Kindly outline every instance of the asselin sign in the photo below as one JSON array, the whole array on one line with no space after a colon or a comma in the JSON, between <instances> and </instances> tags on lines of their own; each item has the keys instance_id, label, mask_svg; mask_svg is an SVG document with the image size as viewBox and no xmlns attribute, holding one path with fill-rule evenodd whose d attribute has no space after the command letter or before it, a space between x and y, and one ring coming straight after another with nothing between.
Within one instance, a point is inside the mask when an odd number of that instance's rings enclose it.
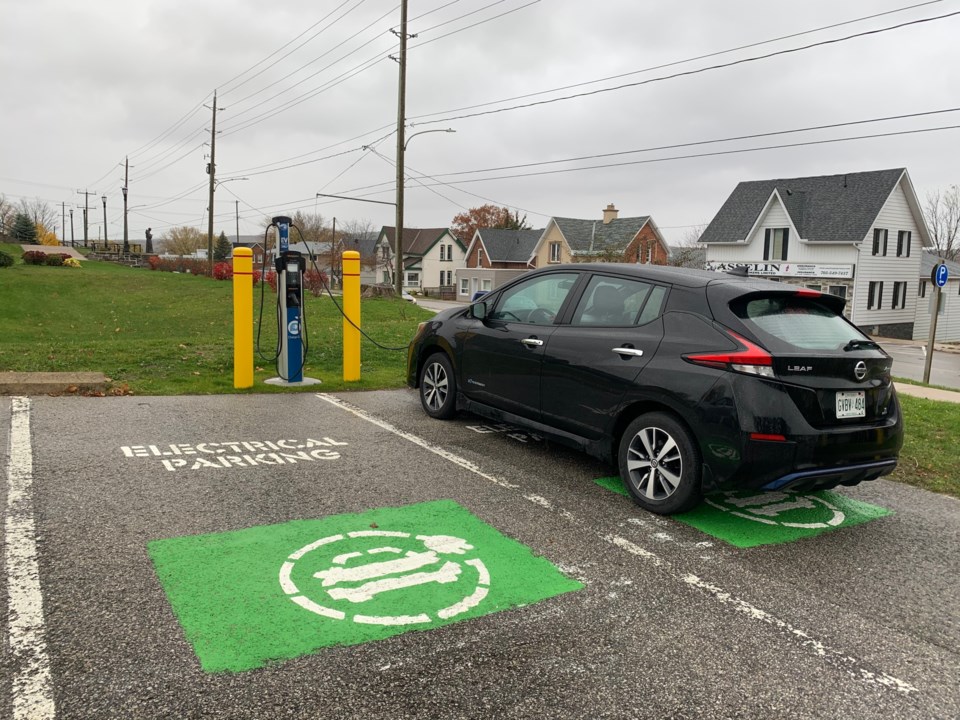
<instances>
[{"instance_id":1,"label":"asselin sign","mask_svg":"<svg viewBox=\"0 0 960 720\"><path fill-rule=\"evenodd\" d=\"M811 277L848 279L853 277L854 266L845 264L841 265L832 265L797 263L784 263L768 262L750 263L726 261L708 261L705 269L721 272L725 272L738 268L745 267L750 276L805 277Z\"/></svg>"}]
</instances>

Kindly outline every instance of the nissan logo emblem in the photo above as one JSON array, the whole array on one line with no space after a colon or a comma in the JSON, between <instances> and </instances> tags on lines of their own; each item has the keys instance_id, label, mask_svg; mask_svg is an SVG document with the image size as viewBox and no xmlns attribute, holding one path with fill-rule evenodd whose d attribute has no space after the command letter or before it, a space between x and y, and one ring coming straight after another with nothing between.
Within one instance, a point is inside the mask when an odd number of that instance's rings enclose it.
<instances>
[{"instance_id":1,"label":"nissan logo emblem","mask_svg":"<svg viewBox=\"0 0 960 720\"><path fill-rule=\"evenodd\" d=\"M865 361L859 361L854 368L854 373L855 377L858 381L862 381L866 377L867 371L867 367Z\"/></svg>"}]
</instances>

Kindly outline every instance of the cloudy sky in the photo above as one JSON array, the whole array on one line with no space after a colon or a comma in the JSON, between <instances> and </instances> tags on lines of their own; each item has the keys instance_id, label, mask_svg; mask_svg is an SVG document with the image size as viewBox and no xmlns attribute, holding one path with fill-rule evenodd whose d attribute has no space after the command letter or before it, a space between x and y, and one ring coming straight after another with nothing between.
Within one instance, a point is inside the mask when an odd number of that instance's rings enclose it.
<instances>
[{"instance_id":1,"label":"cloudy sky","mask_svg":"<svg viewBox=\"0 0 960 720\"><path fill-rule=\"evenodd\" d=\"M960 1L861 0L778 3L761 0L690 0L683 2L621 0L410 0L407 90L407 182L405 226L444 227L461 210L490 202L516 209L538 228L552 215L597 219L608 202L624 216L651 214L670 242L679 242L711 218L739 180L818 175L907 166L919 194L959 182L960 62ZM101 194L107 194L109 239L122 238L122 162L129 156L130 237L139 241L149 225L157 238L172 226L189 225L206 230L207 180L212 94L218 91L216 229L233 235L238 208L241 234L263 232L265 217L301 210L347 221L394 224L392 206L315 198L318 192L390 202L394 199L398 66L389 56L398 52L399 0L101 0L91 5L68 0L7 0L0 32L0 70L5 92L0 122L0 192L9 200L40 197L58 208L83 206L83 190L91 191L91 238L102 232ZM450 128L454 134L414 132ZM82 213L73 222L82 238Z\"/></svg>"}]
</instances>

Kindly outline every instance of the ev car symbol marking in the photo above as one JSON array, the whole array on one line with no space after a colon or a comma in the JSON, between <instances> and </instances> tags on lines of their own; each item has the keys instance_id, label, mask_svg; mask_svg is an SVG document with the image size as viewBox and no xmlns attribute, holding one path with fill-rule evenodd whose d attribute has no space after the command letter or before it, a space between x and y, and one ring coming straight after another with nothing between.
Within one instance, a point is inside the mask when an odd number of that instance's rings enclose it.
<instances>
[{"instance_id":1,"label":"ev car symbol marking","mask_svg":"<svg viewBox=\"0 0 960 720\"><path fill-rule=\"evenodd\" d=\"M475 579L471 590L457 602L442 608L426 607L423 612L413 615L376 615L364 613L351 613L348 618L356 623L382 625L406 625L432 622L434 618L449 619L478 605L488 594L490 575L482 560L474 558L458 562L454 556L463 556L475 548L464 539L446 535L413 535L409 533L377 530L363 530L321 538L290 554L278 573L281 587L294 603L321 616L337 620L347 620L350 606L340 609L322 603L345 601L351 605L362 605L382 595L433 584L444 585L461 581L465 566L471 566ZM370 548L363 552L347 550L332 558L330 567L313 573L312 577L321 582L303 590L291 579L295 563L324 546L365 537L380 537L419 541L425 549L407 550L391 545ZM423 602L427 604L432 600L429 592L424 592ZM392 559L379 559L389 555L400 556ZM314 594L316 599L306 596Z\"/></svg>"},{"instance_id":2,"label":"ev car symbol marking","mask_svg":"<svg viewBox=\"0 0 960 720\"><path fill-rule=\"evenodd\" d=\"M287 326L288 334L291 336L298 336L300 333L300 321L295 319L289 322Z\"/></svg>"},{"instance_id":3,"label":"ev car symbol marking","mask_svg":"<svg viewBox=\"0 0 960 720\"><path fill-rule=\"evenodd\" d=\"M706 503L720 510L745 519L764 524L795 528L814 529L833 527L838 526L844 522L845 516L842 511L827 501L815 495L803 495L786 492L769 492L745 497L737 497L737 493L728 493L718 496L704 498ZM774 519L779 516L796 510L826 510L829 514L829 518L816 522L794 522Z\"/></svg>"}]
</instances>

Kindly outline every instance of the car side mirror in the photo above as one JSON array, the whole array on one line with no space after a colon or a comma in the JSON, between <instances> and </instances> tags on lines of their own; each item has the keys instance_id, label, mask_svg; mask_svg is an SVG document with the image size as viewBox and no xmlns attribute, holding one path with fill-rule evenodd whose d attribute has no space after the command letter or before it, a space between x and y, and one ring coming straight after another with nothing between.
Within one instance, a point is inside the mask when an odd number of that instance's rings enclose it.
<instances>
[{"instance_id":1,"label":"car side mirror","mask_svg":"<svg viewBox=\"0 0 960 720\"><path fill-rule=\"evenodd\" d=\"M469 314L473 319L484 321L487 315L487 303L482 301L471 304Z\"/></svg>"}]
</instances>

